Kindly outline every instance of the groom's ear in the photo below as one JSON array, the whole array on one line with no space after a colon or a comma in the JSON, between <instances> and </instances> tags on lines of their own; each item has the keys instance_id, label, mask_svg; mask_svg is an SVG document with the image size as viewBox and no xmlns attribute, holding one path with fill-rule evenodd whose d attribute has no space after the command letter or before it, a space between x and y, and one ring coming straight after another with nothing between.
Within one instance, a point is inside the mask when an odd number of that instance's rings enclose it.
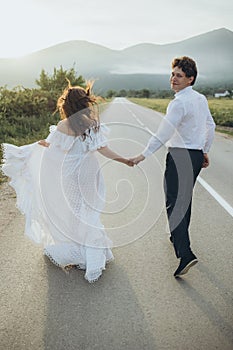
<instances>
[{"instance_id":1,"label":"groom's ear","mask_svg":"<svg viewBox=\"0 0 233 350\"><path fill-rule=\"evenodd\" d=\"M194 80L194 76L192 76L189 78L190 84L191 85L193 85Z\"/></svg>"}]
</instances>

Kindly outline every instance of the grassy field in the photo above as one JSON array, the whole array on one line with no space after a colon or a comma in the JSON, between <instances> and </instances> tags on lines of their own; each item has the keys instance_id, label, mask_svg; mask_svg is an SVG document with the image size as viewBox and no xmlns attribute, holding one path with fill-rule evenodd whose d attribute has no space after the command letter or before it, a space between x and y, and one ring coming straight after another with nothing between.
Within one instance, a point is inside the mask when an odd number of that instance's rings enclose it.
<instances>
[{"instance_id":1,"label":"grassy field","mask_svg":"<svg viewBox=\"0 0 233 350\"><path fill-rule=\"evenodd\" d=\"M24 121L21 126L20 121L23 117L19 120L13 124L11 122L9 125L6 123L1 125L0 136L0 143L5 142L12 143L19 146L21 145L30 143L42 138L46 137L48 133L48 126L55 123L55 117L44 116L40 121L43 125L39 125L38 120L33 120L36 118L27 118L27 123ZM215 121L217 125L217 130L227 134L233 136L233 99L209 99L208 101L211 112ZM134 98L129 99L133 102L152 109L165 114L167 106L171 99L152 99ZM0 183L7 179L0 173ZM106 103L100 106L100 112L106 108ZM2 157L2 151L0 147L0 160Z\"/></svg>"},{"instance_id":2,"label":"grassy field","mask_svg":"<svg viewBox=\"0 0 233 350\"><path fill-rule=\"evenodd\" d=\"M130 98L129 100L135 103L143 106L154 110L165 114L167 106L170 101L170 99L155 99L137 98Z\"/></svg>"},{"instance_id":3,"label":"grassy field","mask_svg":"<svg viewBox=\"0 0 233 350\"><path fill-rule=\"evenodd\" d=\"M214 119L218 129L229 134L233 135L233 103L233 99L209 99L208 102L211 113ZM167 106L171 99L150 99L132 98L131 101L133 102L160 112L165 113ZM228 130L227 128L232 129L232 130Z\"/></svg>"},{"instance_id":4,"label":"grassy field","mask_svg":"<svg viewBox=\"0 0 233 350\"><path fill-rule=\"evenodd\" d=\"M209 99L208 101L210 110L215 121L217 125L231 127L233 127L233 99Z\"/></svg>"}]
</instances>

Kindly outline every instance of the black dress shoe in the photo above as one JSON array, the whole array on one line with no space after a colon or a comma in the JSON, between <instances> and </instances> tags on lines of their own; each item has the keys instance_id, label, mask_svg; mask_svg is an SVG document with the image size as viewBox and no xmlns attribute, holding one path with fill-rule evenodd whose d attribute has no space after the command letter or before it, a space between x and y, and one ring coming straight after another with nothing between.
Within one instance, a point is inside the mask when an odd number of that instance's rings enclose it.
<instances>
[{"instance_id":1,"label":"black dress shoe","mask_svg":"<svg viewBox=\"0 0 233 350\"><path fill-rule=\"evenodd\" d=\"M174 274L175 277L178 277L187 273L191 267L195 265L198 261L196 256L194 254L190 254L188 257L182 258L181 257L180 263L177 269Z\"/></svg>"}]
</instances>

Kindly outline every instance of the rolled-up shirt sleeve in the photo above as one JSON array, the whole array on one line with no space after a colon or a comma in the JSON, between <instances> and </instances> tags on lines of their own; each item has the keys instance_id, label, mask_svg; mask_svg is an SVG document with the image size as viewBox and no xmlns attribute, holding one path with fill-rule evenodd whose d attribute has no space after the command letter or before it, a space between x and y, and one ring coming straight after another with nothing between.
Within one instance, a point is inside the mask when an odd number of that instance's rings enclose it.
<instances>
[{"instance_id":1,"label":"rolled-up shirt sleeve","mask_svg":"<svg viewBox=\"0 0 233 350\"><path fill-rule=\"evenodd\" d=\"M181 101L179 100L174 100L169 103L167 110L167 112L165 116L161 122L157 131L149 140L147 145L145 149L143 150L142 154L145 158L146 157L150 155L156 151L165 144L172 137L176 130L178 125L180 124L184 116L184 107Z\"/></svg>"}]
</instances>

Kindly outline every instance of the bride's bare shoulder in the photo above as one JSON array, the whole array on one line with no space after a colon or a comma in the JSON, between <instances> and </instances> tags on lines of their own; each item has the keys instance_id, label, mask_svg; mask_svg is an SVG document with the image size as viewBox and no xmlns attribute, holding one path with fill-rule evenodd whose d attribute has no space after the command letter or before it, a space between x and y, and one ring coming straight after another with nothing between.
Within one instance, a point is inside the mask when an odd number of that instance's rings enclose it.
<instances>
[{"instance_id":1,"label":"bride's bare shoulder","mask_svg":"<svg viewBox=\"0 0 233 350\"><path fill-rule=\"evenodd\" d=\"M59 123L57 125L57 130L68 135L72 135L73 136L74 134L69 125L69 123L67 119L66 119L59 121Z\"/></svg>"}]
</instances>

